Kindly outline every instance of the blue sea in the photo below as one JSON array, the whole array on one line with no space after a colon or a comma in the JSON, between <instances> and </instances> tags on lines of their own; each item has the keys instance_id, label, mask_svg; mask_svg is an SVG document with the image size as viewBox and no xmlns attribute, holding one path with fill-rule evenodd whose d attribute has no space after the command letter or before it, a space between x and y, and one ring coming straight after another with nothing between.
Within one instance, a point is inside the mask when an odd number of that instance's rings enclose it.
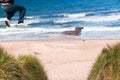
<instances>
[{"instance_id":1,"label":"blue sea","mask_svg":"<svg viewBox=\"0 0 120 80\"><path fill-rule=\"evenodd\" d=\"M15 0L15 3L23 6L26 7L27 12L25 18L25 23L27 23L29 25L25 27L19 27L15 26L18 20L19 13L15 13L17 14L12 18L11 23L11 28L6 28L4 21L6 18L5 12L0 8L0 40L31 40L35 39L52 38L71 38L90 39L120 39L120 0L33 0L35 1L27 0ZM84 27L84 28L79 36L71 36L59 34L59 32L65 31L68 30L74 30L75 27L79 27L80 26Z\"/></svg>"}]
</instances>

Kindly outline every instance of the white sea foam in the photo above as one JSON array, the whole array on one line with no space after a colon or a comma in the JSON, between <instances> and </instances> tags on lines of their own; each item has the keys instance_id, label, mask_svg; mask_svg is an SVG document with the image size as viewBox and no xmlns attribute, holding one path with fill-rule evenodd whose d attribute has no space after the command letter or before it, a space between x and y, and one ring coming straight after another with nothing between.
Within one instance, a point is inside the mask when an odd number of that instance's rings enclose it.
<instances>
[{"instance_id":1,"label":"white sea foam","mask_svg":"<svg viewBox=\"0 0 120 80\"><path fill-rule=\"evenodd\" d=\"M26 18L29 19L33 19L35 17L31 16L27 16Z\"/></svg>"},{"instance_id":2,"label":"white sea foam","mask_svg":"<svg viewBox=\"0 0 120 80\"><path fill-rule=\"evenodd\" d=\"M49 28L41 28L37 27L35 28L12 28L4 29L0 29L0 34L1 32L0 37L1 35L1 40L6 39L13 39L11 40L18 39L23 39L21 40L28 39L32 39L30 38L35 39L40 38L51 37L49 36L54 37L58 37L59 35L60 37L59 32L73 30L75 29L75 27L61 28L51 28L53 27ZM90 39L95 38L95 39L98 38L102 38L100 39L107 38L112 38L110 39L115 38L117 37L118 38L117 36L120 36L119 34L116 34L120 32L120 28L118 27L112 28L111 26L110 28L101 26L102 27L84 27L83 31L82 29L82 34L78 36L75 37L82 38L92 38ZM57 34L50 34L54 32Z\"/></svg>"},{"instance_id":3,"label":"white sea foam","mask_svg":"<svg viewBox=\"0 0 120 80\"><path fill-rule=\"evenodd\" d=\"M71 22L75 20L67 18L61 18L63 19L54 20L53 22L57 24L61 24Z\"/></svg>"},{"instance_id":4,"label":"white sea foam","mask_svg":"<svg viewBox=\"0 0 120 80\"><path fill-rule=\"evenodd\" d=\"M42 20L39 18L29 17L29 19L25 20L25 23L29 24L36 23L40 22Z\"/></svg>"},{"instance_id":5,"label":"white sea foam","mask_svg":"<svg viewBox=\"0 0 120 80\"><path fill-rule=\"evenodd\" d=\"M42 33L55 32L59 32L73 30L75 29L75 27L61 28L41 28L38 27L34 28L14 28L4 29L0 29L0 31L1 35L14 34L28 33ZM114 27L84 27L83 31L82 29L83 32L92 31L120 31L120 28L118 27L112 28Z\"/></svg>"},{"instance_id":6,"label":"white sea foam","mask_svg":"<svg viewBox=\"0 0 120 80\"><path fill-rule=\"evenodd\" d=\"M74 21L79 21L79 18L85 17L86 15L86 13L79 13L69 14L65 13L67 14L59 14L59 16L64 16L64 18L58 18L57 20L53 20L53 22L59 24L66 23Z\"/></svg>"},{"instance_id":7,"label":"white sea foam","mask_svg":"<svg viewBox=\"0 0 120 80\"><path fill-rule=\"evenodd\" d=\"M120 19L120 13L111 13L105 16L93 16L81 18L80 20L84 21L95 22L104 22L115 21Z\"/></svg>"},{"instance_id":8,"label":"white sea foam","mask_svg":"<svg viewBox=\"0 0 120 80\"><path fill-rule=\"evenodd\" d=\"M67 30L73 30L74 28L73 27L69 28L55 28L57 29L53 28L41 28L38 27L34 28L14 28L2 29L4 28L0 29L0 33L2 33L0 35L15 34L28 33L42 33L55 32L61 32Z\"/></svg>"},{"instance_id":9,"label":"white sea foam","mask_svg":"<svg viewBox=\"0 0 120 80\"><path fill-rule=\"evenodd\" d=\"M5 18L0 18L0 21L5 21L7 19Z\"/></svg>"},{"instance_id":10,"label":"white sea foam","mask_svg":"<svg viewBox=\"0 0 120 80\"><path fill-rule=\"evenodd\" d=\"M43 19L39 16L28 16L26 20L25 19L25 23L29 24L36 23L46 23L51 21L51 19L47 18Z\"/></svg>"},{"instance_id":11,"label":"white sea foam","mask_svg":"<svg viewBox=\"0 0 120 80\"><path fill-rule=\"evenodd\" d=\"M64 14L63 13L64 17L72 18L76 18L85 17L86 15L86 13L75 13L73 14Z\"/></svg>"},{"instance_id":12,"label":"white sea foam","mask_svg":"<svg viewBox=\"0 0 120 80\"><path fill-rule=\"evenodd\" d=\"M102 27L98 26L100 27L84 27L83 31L120 31L120 27L110 27L100 26Z\"/></svg>"},{"instance_id":13,"label":"white sea foam","mask_svg":"<svg viewBox=\"0 0 120 80\"><path fill-rule=\"evenodd\" d=\"M120 20L120 13L116 13L107 15L105 16L96 15L92 16L94 15L90 16L84 16L88 13L84 14L86 13L82 14L76 14L78 13L74 14L64 14L65 17L63 18L58 18L57 20L53 20L54 23L61 24L75 21L79 21L90 22L108 22Z\"/></svg>"},{"instance_id":14,"label":"white sea foam","mask_svg":"<svg viewBox=\"0 0 120 80\"><path fill-rule=\"evenodd\" d=\"M120 19L120 15L110 15L106 16L97 16L85 17L80 19L81 21L94 22L104 22L115 21Z\"/></svg>"},{"instance_id":15,"label":"white sea foam","mask_svg":"<svg viewBox=\"0 0 120 80\"><path fill-rule=\"evenodd\" d=\"M79 18L59 18L59 19L52 21L57 24L61 24L70 22L77 21L81 21L81 19Z\"/></svg>"}]
</instances>

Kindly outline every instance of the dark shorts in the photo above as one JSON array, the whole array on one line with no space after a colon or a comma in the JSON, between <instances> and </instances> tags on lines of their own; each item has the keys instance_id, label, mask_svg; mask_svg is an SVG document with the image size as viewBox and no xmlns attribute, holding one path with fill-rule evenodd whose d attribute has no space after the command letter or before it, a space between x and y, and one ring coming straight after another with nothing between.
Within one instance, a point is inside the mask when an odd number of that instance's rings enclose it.
<instances>
[{"instance_id":1,"label":"dark shorts","mask_svg":"<svg viewBox=\"0 0 120 80\"><path fill-rule=\"evenodd\" d=\"M7 20L8 18L10 20L18 10L20 13L19 14L19 18L18 23L19 23L23 22L25 14L26 14L26 10L25 7L18 5L14 4L11 4L7 5L2 5L2 9L6 12L7 16Z\"/></svg>"}]
</instances>

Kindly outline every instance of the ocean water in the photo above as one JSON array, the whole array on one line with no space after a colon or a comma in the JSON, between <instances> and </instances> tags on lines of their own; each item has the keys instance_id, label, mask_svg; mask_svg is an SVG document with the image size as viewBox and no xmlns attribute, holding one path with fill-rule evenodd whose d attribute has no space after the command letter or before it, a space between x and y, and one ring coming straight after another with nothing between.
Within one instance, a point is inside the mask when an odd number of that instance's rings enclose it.
<instances>
[{"instance_id":1,"label":"ocean water","mask_svg":"<svg viewBox=\"0 0 120 80\"><path fill-rule=\"evenodd\" d=\"M51 38L59 38L64 37L71 38L90 39L120 39L120 0L33 0L35 1L27 0L16 0L15 3L21 5L25 6L27 11L25 18L25 23L27 23L29 25L25 27L19 27L15 26L18 20L19 13L15 13L17 14L12 18L11 23L11 28L6 28L4 21L6 18L5 13L0 7L0 40L30 40L34 39ZM74 30L75 27L79 27L80 26L84 27L84 28L79 36L69 36L60 34L58 33L67 30Z\"/></svg>"}]
</instances>

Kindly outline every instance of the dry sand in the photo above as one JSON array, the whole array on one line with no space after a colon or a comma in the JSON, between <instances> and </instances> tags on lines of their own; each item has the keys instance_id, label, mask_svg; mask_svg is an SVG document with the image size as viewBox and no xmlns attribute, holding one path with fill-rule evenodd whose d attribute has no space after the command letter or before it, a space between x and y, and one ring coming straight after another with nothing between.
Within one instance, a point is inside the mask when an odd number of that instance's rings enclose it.
<instances>
[{"instance_id":1,"label":"dry sand","mask_svg":"<svg viewBox=\"0 0 120 80\"><path fill-rule=\"evenodd\" d=\"M90 40L72 39L43 39L41 40L32 40L16 41L18 40L10 41L0 41L0 45L10 54L16 56L28 54L31 54L37 56L41 61L44 66L46 72L47 72L49 79L50 80L86 80L90 70L93 64L97 58L97 57L100 53L104 46L105 48L107 44L112 45L117 43L120 42L120 40Z\"/></svg>"}]
</instances>

